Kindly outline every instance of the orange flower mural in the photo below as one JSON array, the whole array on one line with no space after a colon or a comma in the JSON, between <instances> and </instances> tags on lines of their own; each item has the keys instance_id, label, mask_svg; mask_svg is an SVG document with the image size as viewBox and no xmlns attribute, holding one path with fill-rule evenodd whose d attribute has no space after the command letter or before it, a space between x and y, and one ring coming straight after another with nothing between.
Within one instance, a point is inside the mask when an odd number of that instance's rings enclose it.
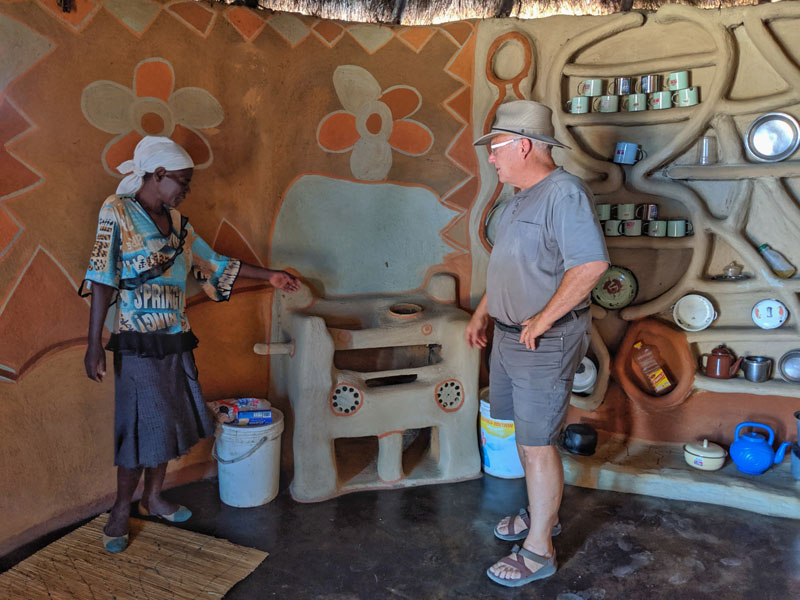
<instances>
[{"instance_id":1,"label":"orange flower mural","mask_svg":"<svg viewBox=\"0 0 800 600\"><path fill-rule=\"evenodd\" d=\"M353 176L365 180L380 180L385 178L392 166L392 150L411 156L422 156L430 150L434 139L432 132L424 125L408 118L418 110L421 104L421 96L417 90L409 86L398 85L381 91L379 83L366 69L352 65L342 65L335 70L333 78L335 90L344 110L328 114L321 120L317 133L318 144L326 151L338 153L352 151L350 165Z\"/></svg>"},{"instance_id":2,"label":"orange flower mural","mask_svg":"<svg viewBox=\"0 0 800 600\"><path fill-rule=\"evenodd\" d=\"M102 160L105 170L118 177L116 166L130 158L137 143L146 135L159 135L169 137L184 147L191 156L197 168L206 168L213 162L213 153L208 142L199 130L216 126L224 119L224 112L218 101L206 90L196 87L185 87L174 91L174 70L169 62L161 58L150 58L139 63L135 68L132 89L110 80L99 80L91 83L84 88L81 100L82 109L85 117L92 125L103 131L117 135L104 149Z\"/></svg>"}]
</instances>

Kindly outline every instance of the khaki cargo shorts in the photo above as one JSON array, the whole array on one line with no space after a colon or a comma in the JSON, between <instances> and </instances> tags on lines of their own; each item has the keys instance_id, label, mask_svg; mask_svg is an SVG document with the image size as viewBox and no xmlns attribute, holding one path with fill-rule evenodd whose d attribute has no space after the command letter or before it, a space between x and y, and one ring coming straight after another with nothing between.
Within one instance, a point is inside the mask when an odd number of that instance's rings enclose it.
<instances>
[{"instance_id":1,"label":"khaki cargo shorts","mask_svg":"<svg viewBox=\"0 0 800 600\"><path fill-rule=\"evenodd\" d=\"M575 372L589 347L589 331L591 316L588 311L562 325L553 327L537 340L537 348L532 351L519 342L519 334L507 332L495 328L490 367L490 394L491 418L515 421L516 443L526 446L545 446L554 445L565 420Z\"/></svg>"}]
</instances>

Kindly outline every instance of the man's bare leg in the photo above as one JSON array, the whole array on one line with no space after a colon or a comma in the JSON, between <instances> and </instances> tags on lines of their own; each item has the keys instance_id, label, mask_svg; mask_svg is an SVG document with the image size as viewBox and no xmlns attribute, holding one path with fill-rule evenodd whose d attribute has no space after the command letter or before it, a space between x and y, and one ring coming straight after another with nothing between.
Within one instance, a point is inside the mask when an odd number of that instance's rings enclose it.
<instances>
[{"instance_id":1,"label":"man's bare leg","mask_svg":"<svg viewBox=\"0 0 800 600\"><path fill-rule=\"evenodd\" d=\"M551 557L554 551L551 538L551 530L558 520L558 512L562 498L564 474L560 456L555 446L519 446L525 475L529 506L528 510L531 522L529 533L523 544L524 548L540 556ZM496 564L490 568L491 572L503 579L516 579L520 577L519 570L500 564ZM524 559L527 567L534 572L542 567L537 563Z\"/></svg>"}]
</instances>

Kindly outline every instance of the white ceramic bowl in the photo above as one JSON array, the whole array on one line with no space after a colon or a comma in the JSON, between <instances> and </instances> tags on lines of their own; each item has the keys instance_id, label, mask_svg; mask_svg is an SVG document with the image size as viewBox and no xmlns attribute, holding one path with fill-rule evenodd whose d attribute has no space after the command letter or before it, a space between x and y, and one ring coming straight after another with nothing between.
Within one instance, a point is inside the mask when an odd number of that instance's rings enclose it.
<instances>
[{"instance_id":1,"label":"white ceramic bowl","mask_svg":"<svg viewBox=\"0 0 800 600\"><path fill-rule=\"evenodd\" d=\"M572 391L576 393L591 393L593 387L597 378L597 368L593 361L587 356L585 356L578 367L574 378Z\"/></svg>"},{"instance_id":2,"label":"white ceramic bowl","mask_svg":"<svg viewBox=\"0 0 800 600\"><path fill-rule=\"evenodd\" d=\"M678 326L685 330L694 332L703 330L710 326L712 322L716 319L718 315L709 299L699 294L688 294L677 301L673 308L673 319Z\"/></svg>"}]
</instances>

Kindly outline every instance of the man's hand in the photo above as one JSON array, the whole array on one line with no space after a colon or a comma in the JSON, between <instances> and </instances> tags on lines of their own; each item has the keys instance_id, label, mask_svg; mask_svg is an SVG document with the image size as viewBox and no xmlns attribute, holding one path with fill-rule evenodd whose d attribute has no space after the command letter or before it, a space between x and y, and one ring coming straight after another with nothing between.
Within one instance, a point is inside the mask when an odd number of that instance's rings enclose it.
<instances>
[{"instance_id":1,"label":"man's hand","mask_svg":"<svg viewBox=\"0 0 800 600\"><path fill-rule=\"evenodd\" d=\"M98 382L102 382L106 373L106 360L105 351L101 344L90 344L86 352L84 360L85 369L88 377L93 380Z\"/></svg>"},{"instance_id":2,"label":"man's hand","mask_svg":"<svg viewBox=\"0 0 800 600\"><path fill-rule=\"evenodd\" d=\"M297 278L284 271L275 271L269 276L268 280L271 285L277 289L280 289L287 292L294 292L300 288L300 283Z\"/></svg>"},{"instance_id":3,"label":"man's hand","mask_svg":"<svg viewBox=\"0 0 800 600\"><path fill-rule=\"evenodd\" d=\"M488 316L476 314L471 317L466 329L465 335L467 343L471 347L485 348L487 344L487 340L486 331L488 323Z\"/></svg>"},{"instance_id":4,"label":"man's hand","mask_svg":"<svg viewBox=\"0 0 800 600\"><path fill-rule=\"evenodd\" d=\"M536 339L542 335L552 327L552 323L546 323L541 318L541 313L539 313L522 322L523 328L521 332L519 342L525 345L529 350L536 350Z\"/></svg>"}]
</instances>

